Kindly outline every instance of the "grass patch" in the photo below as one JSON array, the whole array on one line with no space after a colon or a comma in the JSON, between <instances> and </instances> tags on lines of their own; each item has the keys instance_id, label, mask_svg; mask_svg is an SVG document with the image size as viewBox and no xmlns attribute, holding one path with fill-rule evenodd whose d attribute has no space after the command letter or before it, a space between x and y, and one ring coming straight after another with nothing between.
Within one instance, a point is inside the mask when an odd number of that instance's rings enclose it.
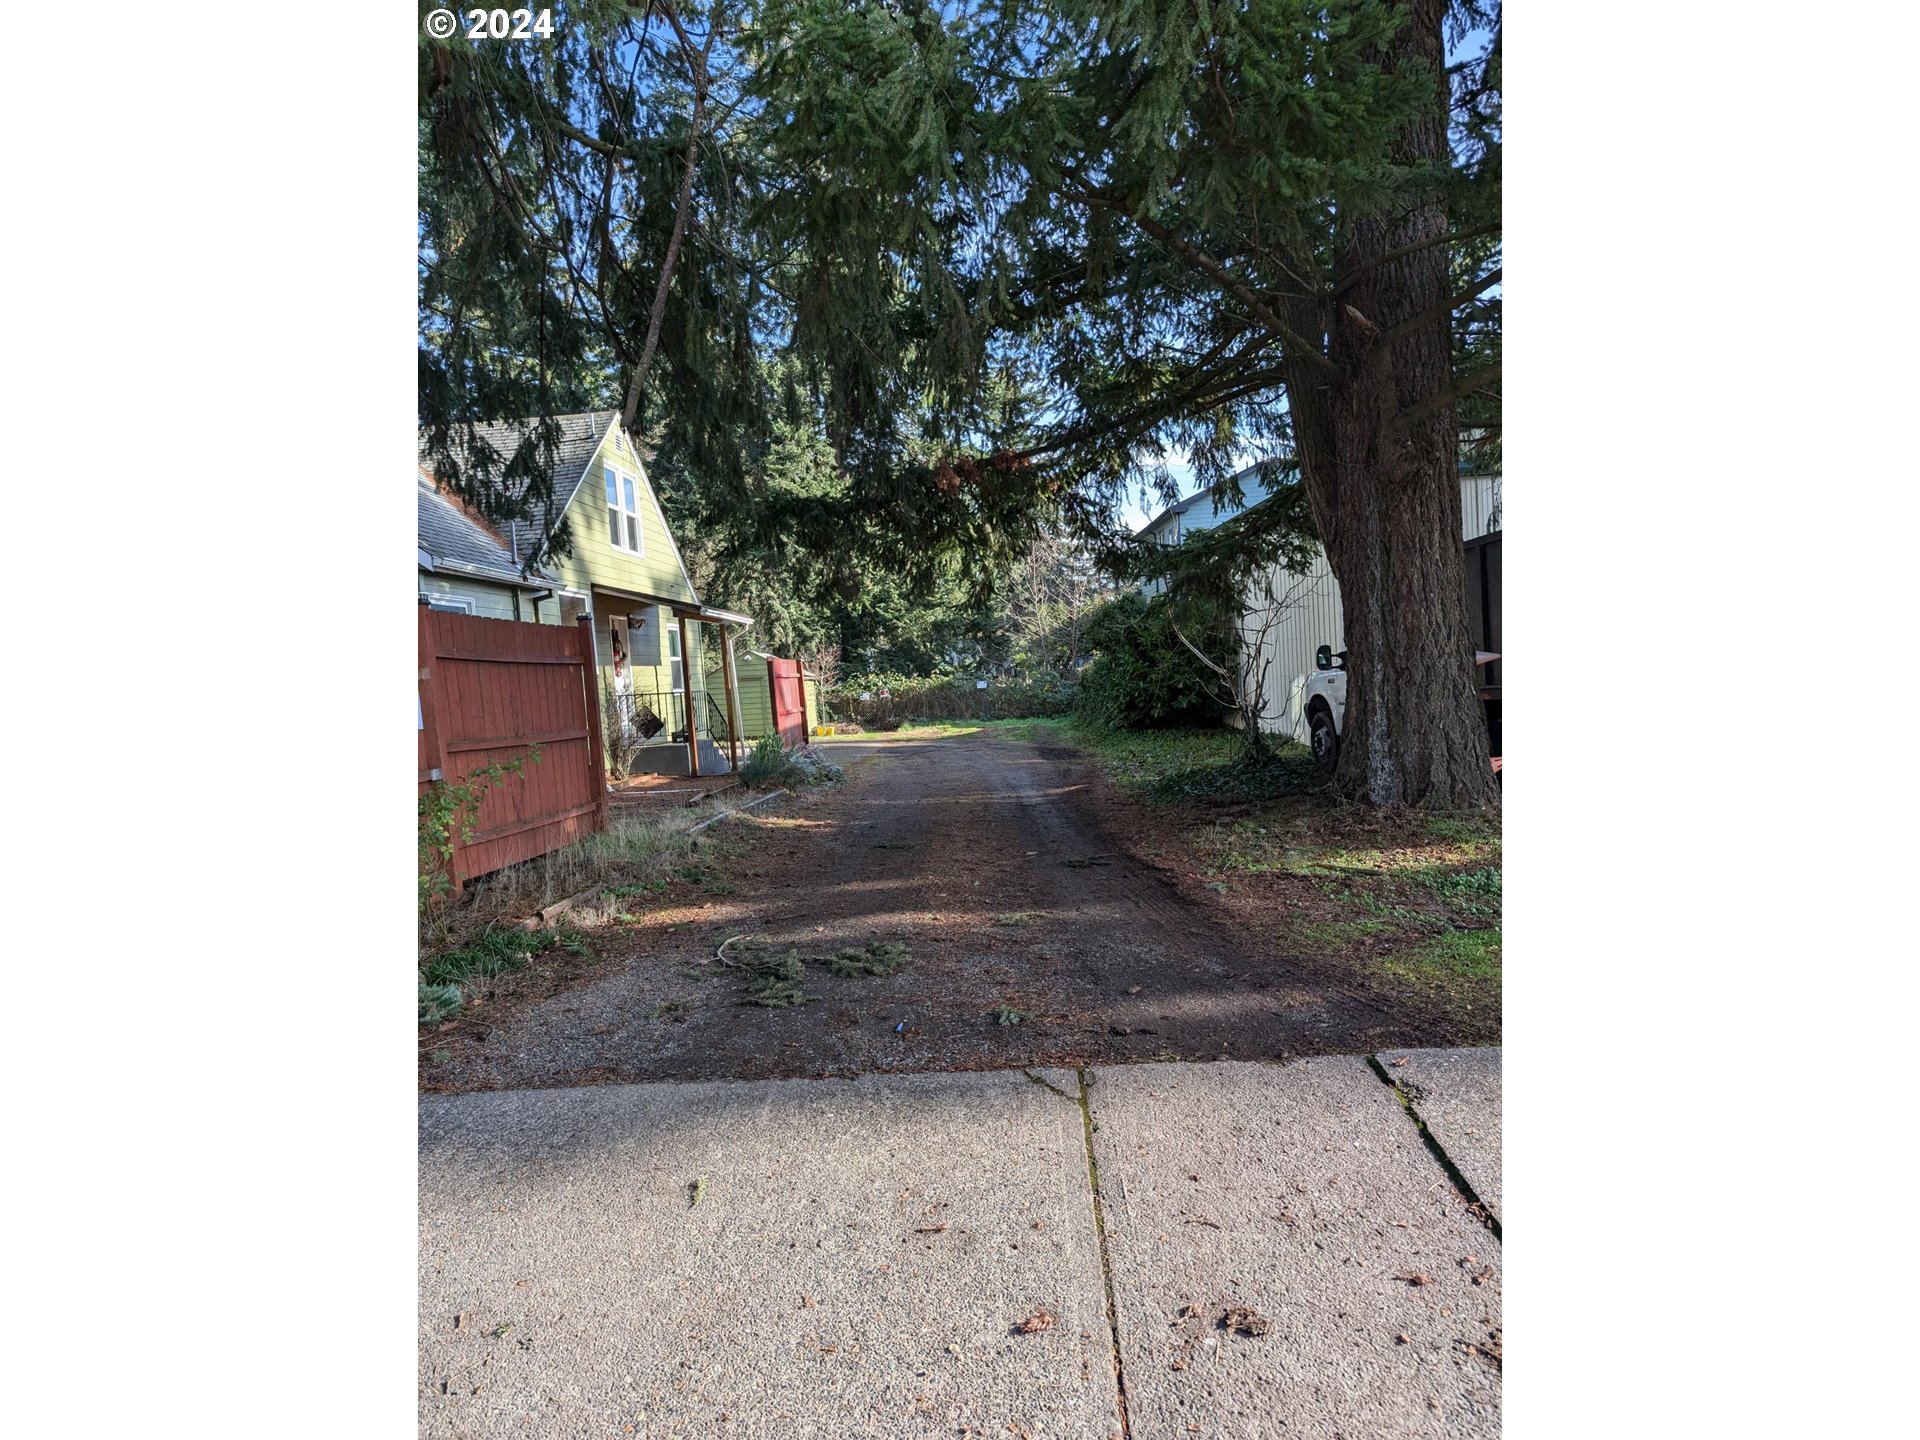
<instances>
[{"instance_id":1,"label":"grass patch","mask_svg":"<svg viewBox=\"0 0 1920 1440\"><path fill-rule=\"evenodd\" d=\"M1389 932L1394 928L1387 921L1376 919L1354 919L1345 921L1305 922L1293 926L1289 933L1291 939L1300 944L1331 950L1341 948L1354 941Z\"/></svg>"},{"instance_id":2,"label":"grass patch","mask_svg":"<svg viewBox=\"0 0 1920 1440\"><path fill-rule=\"evenodd\" d=\"M624 899L646 897L655 897L666 894L668 887L667 879L662 878L639 884L631 884L603 887L602 894L607 897Z\"/></svg>"},{"instance_id":3,"label":"grass patch","mask_svg":"<svg viewBox=\"0 0 1920 1440\"><path fill-rule=\"evenodd\" d=\"M1032 727L1053 722L1033 719L998 719L994 720L902 720L890 727L873 726L859 733L839 734L816 737L819 742L848 742L871 741L882 735L896 734L921 739L955 738L982 733L1011 736L1017 738L1032 738Z\"/></svg>"},{"instance_id":4,"label":"grass patch","mask_svg":"<svg viewBox=\"0 0 1920 1440\"><path fill-rule=\"evenodd\" d=\"M904 720L896 733L910 734L918 738L946 738L977 734L987 722L966 720L954 721L922 720Z\"/></svg>"},{"instance_id":5,"label":"grass patch","mask_svg":"<svg viewBox=\"0 0 1920 1440\"><path fill-rule=\"evenodd\" d=\"M427 939L429 949L449 949L503 921L516 920L583 891L598 887L605 910L619 908L610 902L665 896L688 852L688 830L715 812L710 801L697 806L640 810L623 806L613 809L609 830L473 882L463 900L447 910ZM708 852L723 853L730 843L712 830L700 839Z\"/></svg>"},{"instance_id":6,"label":"grass patch","mask_svg":"<svg viewBox=\"0 0 1920 1440\"><path fill-rule=\"evenodd\" d=\"M1501 933L1497 929L1450 931L1396 951L1383 961L1387 969L1415 978L1498 980L1501 973Z\"/></svg>"},{"instance_id":7,"label":"grass patch","mask_svg":"<svg viewBox=\"0 0 1920 1440\"><path fill-rule=\"evenodd\" d=\"M993 916L993 923L997 926L1012 928L1024 928L1034 923L1038 917L1031 912L1011 912Z\"/></svg>"},{"instance_id":8,"label":"grass patch","mask_svg":"<svg viewBox=\"0 0 1920 1440\"><path fill-rule=\"evenodd\" d=\"M1338 833L1351 827L1339 813L1295 815L1272 813L1215 824L1194 834L1194 844L1215 873L1280 874L1322 878L1393 876L1424 884L1440 893L1482 893L1486 881L1456 883L1452 878L1462 867L1498 854L1498 842L1481 833L1438 842L1426 832L1368 837L1374 843L1354 843L1357 838ZM1491 895L1498 903L1498 867L1481 866L1492 874Z\"/></svg>"},{"instance_id":9,"label":"grass patch","mask_svg":"<svg viewBox=\"0 0 1920 1440\"><path fill-rule=\"evenodd\" d=\"M1265 760L1249 760L1241 734L1225 729L1110 730L1072 716L992 723L981 728L1017 739L1057 739L1089 753L1099 760L1120 789L1151 804L1210 799L1257 800L1304 793L1311 777L1311 757L1305 747L1289 740L1271 739L1272 752Z\"/></svg>"},{"instance_id":10,"label":"grass patch","mask_svg":"<svg viewBox=\"0 0 1920 1440\"><path fill-rule=\"evenodd\" d=\"M699 806L650 809L615 807L607 831L472 882L463 898L422 925L421 954L437 956L476 945L498 944L482 938L491 930L502 928L569 897L597 891L568 914L580 926L635 922L636 901L665 901L677 885L705 886L713 894L733 893L711 861L747 849L746 838L717 829L690 838L691 828L716 814L716 803L704 800ZM688 858L696 842L700 859Z\"/></svg>"},{"instance_id":11,"label":"grass patch","mask_svg":"<svg viewBox=\"0 0 1920 1440\"><path fill-rule=\"evenodd\" d=\"M475 979L489 979L523 969L535 957L557 947L582 956L592 953L584 937L578 930L524 931L489 928L461 947L436 954L421 968L420 981L425 986L443 986Z\"/></svg>"},{"instance_id":12,"label":"grass patch","mask_svg":"<svg viewBox=\"0 0 1920 1440\"><path fill-rule=\"evenodd\" d=\"M568 928L552 931L524 931L487 927L463 945L434 954L421 965L419 976L419 1025L433 1024L454 1017L494 979L523 970L539 955L558 948L577 955L591 955L591 949L580 931Z\"/></svg>"},{"instance_id":13,"label":"grass patch","mask_svg":"<svg viewBox=\"0 0 1920 1440\"><path fill-rule=\"evenodd\" d=\"M1472 918L1498 917L1502 900L1502 872L1499 866L1485 866L1463 871L1417 872L1412 878L1432 892L1455 913Z\"/></svg>"},{"instance_id":14,"label":"grass patch","mask_svg":"<svg viewBox=\"0 0 1920 1440\"><path fill-rule=\"evenodd\" d=\"M1316 787L1307 750L1289 741L1277 741L1268 760L1249 762L1240 733L1226 729L1113 732L1074 716L1023 722L1033 737L1069 744L1097 759L1123 793L1143 806L1172 805L1179 836L1169 850L1176 866L1221 895L1244 923L1280 936L1298 953L1334 956L1363 983L1387 982L1395 990L1421 992L1445 1009L1464 1034L1498 1040L1500 993L1501 839L1498 818L1472 813L1426 814L1351 805Z\"/></svg>"}]
</instances>

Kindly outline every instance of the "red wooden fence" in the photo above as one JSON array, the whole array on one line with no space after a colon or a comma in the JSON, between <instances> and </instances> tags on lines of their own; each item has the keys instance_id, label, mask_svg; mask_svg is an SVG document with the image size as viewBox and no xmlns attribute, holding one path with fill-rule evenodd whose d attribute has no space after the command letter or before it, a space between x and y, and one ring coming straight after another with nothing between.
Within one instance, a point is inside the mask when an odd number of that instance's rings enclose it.
<instances>
[{"instance_id":1,"label":"red wooden fence","mask_svg":"<svg viewBox=\"0 0 1920 1440\"><path fill-rule=\"evenodd\" d=\"M788 659L769 658L768 663L769 684L775 729L788 747L806 744L806 730L804 682L799 661Z\"/></svg>"},{"instance_id":2,"label":"red wooden fence","mask_svg":"<svg viewBox=\"0 0 1920 1440\"><path fill-rule=\"evenodd\" d=\"M548 852L607 826L608 800L603 767L593 634L588 616L576 626L539 625L436 611L419 606L420 723L419 790L442 778L455 784L491 764L526 755L531 744L541 746L541 760L494 784L472 818L472 839L455 836L452 880L457 891L469 879Z\"/></svg>"}]
</instances>

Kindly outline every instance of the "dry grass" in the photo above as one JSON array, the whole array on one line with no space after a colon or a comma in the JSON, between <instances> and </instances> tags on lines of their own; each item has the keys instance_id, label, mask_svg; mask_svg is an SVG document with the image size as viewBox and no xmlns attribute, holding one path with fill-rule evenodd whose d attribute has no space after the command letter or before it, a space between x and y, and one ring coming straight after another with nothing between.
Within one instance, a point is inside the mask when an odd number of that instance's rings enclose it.
<instances>
[{"instance_id":1,"label":"dry grass","mask_svg":"<svg viewBox=\"0 0 1920 1440\"><path fill-rule=\"evenodd\" d=\"M463 900L438 917L423 936L423 950L442 950L493 925L515 923L558 901L596 886L608 892L583 902L567 916L570 923L592 926L634 908L633 897L663 893L669 876L685 863L691 847L688 831L726 807L708 800L694 806L653 809L620 806L613 811L608 831L473 882ZM731 847L722 834L724 824L693 837L707 853L726 854Z\"/></svg>"}]
</instances>

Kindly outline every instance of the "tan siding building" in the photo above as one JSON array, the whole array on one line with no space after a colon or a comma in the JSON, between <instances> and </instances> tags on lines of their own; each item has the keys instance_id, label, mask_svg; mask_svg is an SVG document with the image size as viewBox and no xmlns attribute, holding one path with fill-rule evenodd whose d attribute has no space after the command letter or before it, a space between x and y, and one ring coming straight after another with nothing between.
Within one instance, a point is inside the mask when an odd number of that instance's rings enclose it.
<instances>
[{"instance_id":1,"label":"tan siding building","mask_svg":"<svg viewBox=\"0 0 1920 1440\"><path fill-rule=\"evenodd\" d=\"M1324 643L1337 652L1344 648L1343 618L1338 584L1322 555L1305 573L1275 567L1269 570L1247 598L1242 628L1242 653L1247 683L1259 685L1263 703L1264 730L1289 735L1304 742L1308 736L1300 693L1307 677L1314 672L1315 651ZM1462 542L1500 530L1501 478L1497 476L1462 476Z\"/></svg>"}]
</instances>

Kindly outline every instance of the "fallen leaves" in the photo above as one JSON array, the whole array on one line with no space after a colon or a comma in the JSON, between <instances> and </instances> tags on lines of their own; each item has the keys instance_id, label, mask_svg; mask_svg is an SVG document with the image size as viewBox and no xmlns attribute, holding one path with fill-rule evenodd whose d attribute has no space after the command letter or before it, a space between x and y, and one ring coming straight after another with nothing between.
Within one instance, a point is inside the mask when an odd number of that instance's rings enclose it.
<instances>
[{"instance_id":1,"label":"fallen leaves","mask_svg":"<svg viewBox=\"0 0 1920 1440\"><path fill-rule=\"evenodd\" d=\"M1482 1359L1496 1369L1502 1369L1502 1350L1498 1331L1490 1332L1491 1343L1485 1347L1463 1339L1456 1339L1454 1343L1464 1355Z\"/></svg>"},{"instance_id":2,"label":"fallen leaves","mask_svg":"<svg viewBox=\"0 0 1920 1440\"><path fill-rule=\"evenodd\" d=\"M1058 1318L1043 1307L1039 1307L1014 1327L1015 1331L1022 1334L1034 1334L1053 1328Z\"/></svg>"},{"instance_id":3,"label":"fallen leaves","mask_svg":"<svg viewBox=\"0 0 1920 1440\"><path fill-rule=\"evenodd\" d=\"M1230 1332L1251 1336L1263 1336L1271 1332L1272 1326L1270 1321L1257 1311L1249 1307L1228 1307L1220 1322L1220 1327Z\"/></svg>"},{"instance_id":4,"label":"fallen leaves","mask_svg":"<svg viewBox=\"0 0 1920 1440\"><path fill-rule=\"evenodd\" d=\"M1432 1277L1424 1272L1404 1272L1393 1277L1415 1287L1427 1286L1433 1283Z\"/></svg>"}]
</instances>

